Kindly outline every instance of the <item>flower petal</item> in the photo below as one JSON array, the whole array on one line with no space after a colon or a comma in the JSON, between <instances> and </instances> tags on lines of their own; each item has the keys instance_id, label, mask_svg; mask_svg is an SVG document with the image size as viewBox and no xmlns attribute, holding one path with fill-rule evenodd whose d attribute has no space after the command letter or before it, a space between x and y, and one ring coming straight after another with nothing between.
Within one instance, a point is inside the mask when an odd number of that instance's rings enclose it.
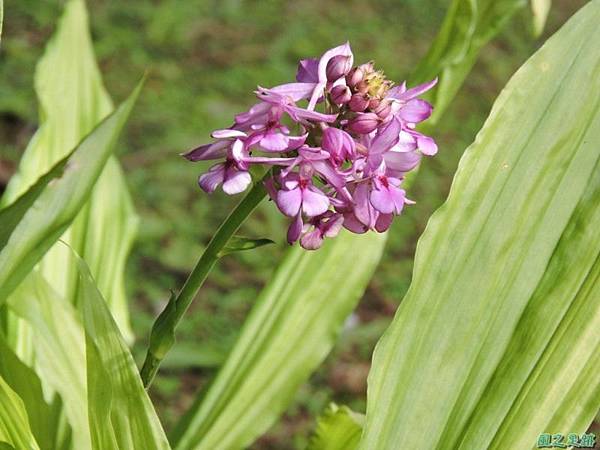
<instances>
[{"instance_id":1,"label":"flower petal","mask_svg":"<svg viewBox=\"0 0 600 450\"><path fill-rule=\"evenodd\" d=\"M421 135L421 136L417 137L417 145L419 150L424 154L430 156L437 154L438 149L437 145L434 140L430 137Z\"/></svg>"},{"instance_id":2,"label":"flower petal","mask_svg":"<svg viewBox=\"0 0 600 450\"><path fill-rule=\"evenodd\" d=\"M300 241L300 245L307 250L315 250L321 247L323 242L323 237L319 229L315 229L308 232L303 235Z\"/></svg>"},{"instance_id":3,"label":"flower petal","mask_svg":"<svg viewBox=\"0 0 600 450\"><path fill-rule=\"evenodd\" d=\"M319 62L318 58L311 58L309 59L305 59L300 61L298 67L296 78L297 82L312 83L316 83L319 81L318 76L318 70Z\"/></svg>"},{"instance_id":4,"label":"flower petal","mask_svg":"<svg viewBox=\"0 0 600 450\"><path fill-rule=\"evenodd\" d=\"M199 185L205 192L210 193L214 192L218 185L224 181L225 171L225 163L220 163L211 167L207 173L201 175L198 180Z\"/></svg>"},{"instance_id":5,"label":"flower petal","mask_svg":"<svg viewBox=\"0 0 600 450\"><path fill-rule=\"evenodd\" d=\"M398 114L400 118L409 123L418 123L424 121L431 115L433 107L427 102L423 100L419 99L414 99L409 101L403 106L399 110Z\"/></svg>"},{"instance_id":6,"label":"flower petal","mask_svg":"<svg viewBox=\"0 0 600 450\"><path fill-rule=\"evenodd\" d=\"M401 123L395 116L387 125L378 131L378 133L372 141L369 150L369 154L380 154L387 151L398 143L401 129Z\"/></svg>"},{"instance_id":7,"label":"flower petal","mask_svg":"<svg viewBox=\"0 0 600 450\"><path fill-rule=\"evenodd\" d=\"M250 173L245 171L238 171L232 168L225 171L225 180L223 183L223 191L228 194L231 195L239 193L245 191L252 181Z\"/></svg>"},{"instance_id":8,"label":"flower petal","mask_svg":"<svg viewBox=\"0 0 600 450\"><path fill-rule=\"evenodd\" d=\"M295 243L300 237L303 227L302 215L298 211L298 213L288 228L287 236L287 240L289 244Z\"/></svg>"},{"instance_id":9,"label":"flower petal","mask_svg":"<svg viewBox=\"0 0 600 450\"><path fill-rule=\"evenodd\" d=\"M418 85L399 94L392 97L402 101L406 101L411 100L421 95L426 92L432 88L437 84L438 78L436 78L428 82Z\"/></svg>"},{"instance_id":10,"label":"flower petal","mask_svg":"<svg viewBox=\"0 0 600 450\"><path fill-rule=\"evenodd\" d=\"M291 97L294 101L298 101L303 99L307 99L311 96L315 86L315 82L301 82L297 83L289 83L277 86L269 89L269 91L275 92L281 95L287 96Z\"/></svg>"},{"instance_id":11,"label":"flower petal","mask_svg":"<svg viewBox=\"0 0 600 450\"><path fill-rule=\"evenodd\" d=\"M215 130L211 135L213 138L218 139L234 138L241 137L246 137L247 135L245 132L237 130L229 129L223 129L219 130Z\"/></svg>"},{"instance_id":12,"label":"flower petal","mask_svg":"<svg viewBox=\"0 0 600 450\"><path fill-rule=\"evenodd\" d=\"M304 212L307 216L312 217L322 214L328 210L329 206L329 200L326 195L316 188L312 187L313 188L302 189L302 208Z\"/></svg>"},{"instance_id":13,"label":"flower petal","mask_svg":"<svg viewBox=\"0 0 600 450\"><path fill-rule=\"evenodd\" d=\"M302 201L302 194L300 188L296 187L295 189L287 190L280 190L277 194L276 203L280 210L286 215L290 217L296 216L300 210L300 208Z\"/></svg>"},{"instance_id":14,"label":"flower petal","mask_svg":"<svg viewBox=\"0 0 600 450\"><path fill-rule=\"evenodd\" d=\"M183 156L190 161L195 161L208 160L219 159L225 156L227 151L227 148L231 145L231 141L218 141L211 144L203 145L192 150L182 155Z\"/></svg>"},{"instance_id":15,"label":"flower petal","mask_svg":"<svg viewBox=\"0 0 600 450\"><path fill-rule=\"evenodd\" d=\"M264 135L260 141L259 145L266 150L279 152L288 149L289 140L287 136L281 133L272 131L267 131Z\"/></svg>"},{"instance_id":16,"label":"flower petal","mask_svg":"<svg viewBox=\"0 0 600 450\"><path fill-rule=\"evenodd\" d=\"M418 164L422 156L417 152L413 151L411 152L407 152L391 151L386 153L383 157L385 162L386 168L394 171L403 172L407 172L415 168Z\"/></svg>"},{"instance_id":17,"label":"flower petal","mask_svg":"<svg viewBox=\"0 0 600 450\"><path fill-rule=\"evenodd\" d=\"M383 189L373 189L371 193L369 198L371 204L375 209L384 214L391 214L394 210L395 205L393 197L389 189L381 188Z\"/></svg>"}]
</instances>

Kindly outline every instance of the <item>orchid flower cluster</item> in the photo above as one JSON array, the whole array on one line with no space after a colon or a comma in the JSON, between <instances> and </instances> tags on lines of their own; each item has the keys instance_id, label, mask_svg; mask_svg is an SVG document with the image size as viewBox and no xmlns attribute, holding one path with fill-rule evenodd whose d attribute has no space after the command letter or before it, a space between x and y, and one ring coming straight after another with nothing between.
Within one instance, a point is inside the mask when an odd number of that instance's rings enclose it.
<instances>
[{"instance_id":1,"label":"orchid flower cluster","mask_svg":"<svg viewBox=\"0 0 600 450\"><path fill-rule=\"evenodd\" d=\"M433 139L414 130L417 124L427 119L432 113L432 105L418 97L436 84L436 80L408 89L405 83L395 86L370 62L354 67L351 46L347 43L326 51L321 57L300 61L295 82L269 88L258 87L256 94L260 101L245 112L237 115L232 127L212 132L214 142L198 147L184 155L190 161L221 160L199 178L199 186L210 194L220 185L226 194L235 194L244 191L252 183L250 168L255 165L267 167L270 171L265 183L268 194L283 214L291 218L287 238L290 245L299 240L302 247L313 250L320 247L325 237L334 237L343 227L355 233L364 233L371 229L381 233L389 228L395 215L400 215L405 204L412 204L401 185L406 173L417 167L422 155L435 155L438 147ZM298 102L307 102L303 108Z\"/></svg>"}]
</instances>

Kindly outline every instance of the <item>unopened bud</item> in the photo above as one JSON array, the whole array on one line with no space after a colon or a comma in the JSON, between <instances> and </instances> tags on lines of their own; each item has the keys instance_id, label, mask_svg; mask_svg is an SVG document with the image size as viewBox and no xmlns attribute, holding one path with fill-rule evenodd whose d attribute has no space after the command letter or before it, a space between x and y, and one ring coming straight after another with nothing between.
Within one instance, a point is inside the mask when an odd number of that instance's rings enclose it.
<instances>
[{"instance_id":1,"label":"unopened bud","mask_svg":"<svg viewBox=\"0 0 600 450\"><path fill-rule=\"evenodd\" d=\"M369 103L369 101L364 95L360 94L353 94L349 102L349 106L352 111L357 112L363 112L367 107Z\"/></svg>"},{"instance_id":2,"label":"unopened bud","mask_svg":"<svg viewBox=\"0 0 600 450\"><path fill-rule=\"evenodd\" d=\"M352 132L359 134L367 134L376 129L380 122L379 117L374 113L363 113L359 114L348 122L347 129Z\"/></svg>"},{"instance_id":3,"label":"unopened bud","mask_svg":"<svg viewBox=\"0 0 600 450\"><path fill-rule=\"evenodd\" d=\"M350 71L352 62L350 56L344 55L336 55L328 61L326 68L326 74L327 80L333 82L346 75Z\"/></svg>"},{"instance_id":4,"label":"unopened bud","mask_svg":"<svg viewBox=\"0 0 600 450\"><path fill-rule=\"evenodd\" d=\"M363 80L364 75L363 71L359 68L353 68L346 76L346 82L348 86L353 87Z\"/></svg>"},{"instance_id":5,"label":"unopened bud","mask_svg":"<svg viewBox=\"0 0 600 450\"><path fill-rule=\"evenodd\" d=\"M369 101L368 108L372 110L374 110L379 107L379 106L381 102L379 99L375 98Z\"/></svg>"},{"instance_id":6,"label":"unopened bud","mask_svg":"<svg viewBox=\"0 0 600 450\"><path fill-rule=\"evenodd\" d=\"M349 102L352 96L350 89L344 85L337 85L332 88L330 96L333 103L339 105L344 104Z\"/></svg>"},{"instance_id":7,"label":"unopened bud","mask_svg":"<svg viewBox=\"0 0 600 450\"><path fill-rule=\"evenodd\" d=\"M369 90L369 84L364 80L360 82L355 86L356 91L361 94L366 94Z\"/></svg>"},{"instance_id":8,"label":"unopened bud","mask_svg":"<svg viewBox=\"0 0 600 450\"><path fill-rule=\"evenodd\" d=\"M391 104L389 101L381 101L377 108L373 109L373 112L379 116L382 120L387 118L391 112L392 109Z\"/></svg>"}]
</instances>

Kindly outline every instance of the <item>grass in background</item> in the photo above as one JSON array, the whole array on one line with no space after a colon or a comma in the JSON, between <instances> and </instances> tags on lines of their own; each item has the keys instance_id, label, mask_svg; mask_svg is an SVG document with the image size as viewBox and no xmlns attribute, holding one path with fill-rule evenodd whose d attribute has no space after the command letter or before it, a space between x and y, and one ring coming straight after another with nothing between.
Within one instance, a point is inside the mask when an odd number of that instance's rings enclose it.
<instances>
[{"instance_id":1,"label":"grass in background","mask_svg":"<svg viewBox=\"0 0 600 450\"><path fill-rule=\"evenodd\" d=\"M217 193L211 202L197 187L196 178L204 166L185 162L177 154L207 140L210 130L230 125L232 115L252 105L255 84L270 86L293 79L297 59L319 55L326 49L349 39L358 61L371 54L391 79L401 80L407 77L437 31L448 2L440 0L325 1L320 0L284 1L199 0L127 1L88 2L98 58L109 91L115 100L121 100L148 67L152 72L128 128L120 154L141 221L138 240L128 267L128 283L134 328L139 339L136 349L142 350L151 324L172 289L180 286L214 230L238 199ZM555 0L545 35L535 42L531 36L528 10L511 22L501 37L485 49L481 59L435 133L441 151L436 158L426 159L409 196L417 201L392 228L386 253L366 294L333 354L298 394L296 402L282 421L252 447L258 449L302 449L316 417L331 399L364 412L366 380L372 350L409 285L415 243L432 211L444 200L460 155L482 124L492 102L510 76L547 36L557 29L584 1ZM151 392L167 430L188 406L197 390L208 382L236 336L255 295L269 277L285 249L285 224L272 205L264 204L245 226L244 234L270 237L280 244L225 258L211 275L178 333L178 344ZM33 91L33 68L62 8L59 1L22 0L6 4L0 71L0 187L7 181L36 125L36 106Z\"/></svg>"}]
</instances>

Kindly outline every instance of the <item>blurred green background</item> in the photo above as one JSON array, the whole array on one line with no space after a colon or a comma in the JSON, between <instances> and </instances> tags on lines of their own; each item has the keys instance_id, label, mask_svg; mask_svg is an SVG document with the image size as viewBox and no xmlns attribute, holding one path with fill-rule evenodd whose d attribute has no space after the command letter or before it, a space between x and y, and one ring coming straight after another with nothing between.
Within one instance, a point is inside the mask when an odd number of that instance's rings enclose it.
<instances>
[{"instance_id":1,"label":"blurred green background","mask_svg":"<svg viewBox=\"0 0 600 450\"><path fill-rule=\"evenodd\" d=\"M400 81L407 77L435 35L450 1L444 0L338 0L256 1L219 0L99 0L88 3L95 48L108 90L116 101L123 99L147 68L151 74L121 143L119 153L141 221L137 242L129 262L127 277L134 329L138 338L134 352L141 359L149 328L168 297L169 290L179 287L219 223L239 198L216 193L210 198L197 189L196 177L206 166L186 162L177 154L207 141L211 130L229 126L235 113L242 111L255 101L252 92L256 85L269 86L293 80L298 59L320 55L326 49L350 39L357 63L373 59L391 79ZM498 38L484 49L480 59L434 135L440 146L439 156L425 160L417 180L408 195L417 202L392 227L386 254L340 341L321 369L304 385L284 419L254 445L255 449L302 449L314 425L314 419L332 399L364 412L366 381L372 350L409 285L415 244L431 213L444 201L460 156L481 126L496 96L514 71L554 31L585 2L581 0L554 0L545 35L536 40L531 36L530 13L525 6ZM245 226L244 234L271 238L279 244L225 258L210 277L179 330L178 343L150 392L167 431L208 382L231 346L258 291L269 278L285 250L285 221L270 203L264 203ZM10 176L36 127L37 109L33 87L34 67L62 9L60 0L7 0L0 63L0 193Z\"/></svg>"}]
</instances>

